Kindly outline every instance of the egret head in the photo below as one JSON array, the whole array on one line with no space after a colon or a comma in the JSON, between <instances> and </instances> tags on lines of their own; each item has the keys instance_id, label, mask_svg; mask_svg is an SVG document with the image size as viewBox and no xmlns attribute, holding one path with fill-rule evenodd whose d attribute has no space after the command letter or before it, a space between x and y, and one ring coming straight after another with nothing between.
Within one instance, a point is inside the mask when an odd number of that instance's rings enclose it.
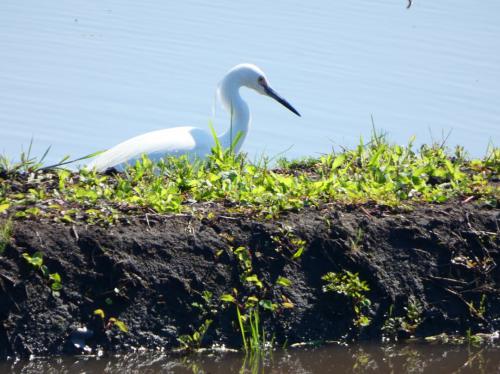
<instances>
[{"instance_id":1,"label":"egret head","mask_svg":"<svg viewBox=\"0 0 500 374\"><path fill-rule=\"evenodd\" d=\"M274 99L300 117L300 114L290 103L278 94L269 84L267 77L261 69L255 65L251 64L241 64L234 67L228 74L228 76L233 75L237 76L240 84L254 90L263 95L268 96Z\"/></svg>"}]
</instances>

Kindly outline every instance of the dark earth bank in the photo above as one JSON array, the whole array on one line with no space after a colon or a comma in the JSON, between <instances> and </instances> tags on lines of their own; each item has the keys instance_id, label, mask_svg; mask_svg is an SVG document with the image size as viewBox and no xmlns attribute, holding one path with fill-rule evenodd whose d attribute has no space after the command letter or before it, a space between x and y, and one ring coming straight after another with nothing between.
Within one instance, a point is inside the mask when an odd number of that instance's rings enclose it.
<instances>
[{"instance_id":1,"label":"dark earth bank","mask_svg":"<svg viewBox=\"0 0 500 374\"><path fill-rule=\"evenodd\" d=\"M328 205L321 208L309 208L271 220L214 213L199 217L195 215L149 215L131 217L111 227L57 223L39 220L14 220L12 236L0 258L0 357L80 353L79 342L95 350L127 352L136 348L167 349L179 347L179 336L192 335L208 320L212 320L201 342L201 347L217 343L239 348L243 345L234 303L221 301L221 295L232 295L243 313L249 296L275 305L271 311L261 303L260 316L267 335L279 344L330 340L379 339L384 335L400 338L433 336L439 334L491 333L500 329L499 208L477 203L454 201L442 205L422 204L403 209L386 208L373 205L353 206ZM366 282L370 290L364 293L372 304L363 308L371 321L367 327L355 326L356 306L351 296L335 292L324 292L323 274L345 270L359 274L359 279ZM24 252L31 256L38 251L42 252L45 272L28 262ZM49 274L60 274L62 288L52 287L55 282ZM240 247L250 256L242 259Z\"/></svg>"}]
</instances>

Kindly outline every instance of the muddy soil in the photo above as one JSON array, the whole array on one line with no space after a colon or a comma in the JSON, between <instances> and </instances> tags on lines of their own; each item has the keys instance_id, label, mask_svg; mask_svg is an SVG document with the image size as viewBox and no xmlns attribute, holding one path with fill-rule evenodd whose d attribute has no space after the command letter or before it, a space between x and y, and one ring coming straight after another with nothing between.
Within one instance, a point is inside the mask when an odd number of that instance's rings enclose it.
<instances>
[{"instance_id":1,"label":"muddy soil","mask_svg":"<svg viewBox=\"0 0 500 374\"><path fill-rule=\"evenodd\" d=\"M111 227L57 223L41 220L15 220L12 238L0 259L0 357L80 353L79 342L94 350L129 352L140 347L151 349L171 349L179 346L178 336L193 333L207 319L213 320L202 341L202 347L217 343L239 348L243 344L236 320L236 305L220 302L221 294L232 294L242 302L248 295L272 301L281 306L273 312L261 307L261 316L265 329L279 344L312 341L364 339L381 339L388 318L407 318L410 299L417 302L418 315L411 328L398 325L394 333L401 338L412 336L421 337L443 333L492 332L500 329L500 293L499 208L476 203L455 201L440 205L424 204L405 209L392 209L375 206L343 206L331 205L285 214L275 220L264 220L249 216L236 216L219 212L201 217L193 215L147 215L131 217ZM369 285L371 325L359 328L353 326L354 310L352 300L347 296L322 290L324 273L344 270L354 272ZM59 273L63 289L56 293L51 288L52 281L26 261L22 253L32 254L38 251L43 252L43 260L50 273ZM253 272L262 283L262 287L243 280L241 262L232 250L241 246L249 250ZM121 331L109 318L116 318L126 325L128 332ZM296 259L291 259L301 245L299 239L305 241L303 254ZM289 279L292 286L275 285L279 276ZM212 299L202 297L204 291L211 291ZM105 319L93 312L101 308ZM88 333L76 332L86 326Z\"/></svg>"}]
</instances>

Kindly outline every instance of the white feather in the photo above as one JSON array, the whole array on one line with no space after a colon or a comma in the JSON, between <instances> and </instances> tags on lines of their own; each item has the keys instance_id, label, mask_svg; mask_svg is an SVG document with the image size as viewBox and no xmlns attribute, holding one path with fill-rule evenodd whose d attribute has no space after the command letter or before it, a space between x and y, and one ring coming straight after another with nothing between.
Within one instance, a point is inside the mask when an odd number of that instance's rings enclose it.
<instances>
[{"instance_id":1,"label":"white feather","mask_svg":"<svg viewBox=\"0 0 500 374\"><path fill-rule=\"evenodd\" d=\"M86 166L89 168L94 168L98 171L103 171L111 167L115 167L120 170L127 164L131 164L143 154L147 154L150 159L157 161L166 156L179 156L183 154L188 154L193 158L204 158L210 151L214 143L212 136L206 131L193 127L186 127L169 128L150 132L134 137L123 142L106 151L99 155Z\"/></svg>"},{"instance_id":2,"label":"white feather","mask_svg":"<svg viewBox=\"0 0 500 374\"><path fill-rule=\"evenodd\" d=\"M121 169L127 164L131 164L143 154L156 161L166 156L179 156L187 153L191 159L198 158L205 158L209 153L215 142L213 136L208 131L193 127L176 127L146 133L127 140L100 154L86 166L90 169L94 168L98 171L103 171L111 167ZM239 94L240 87L244 86L273 98L296 114L300 115L293 107L270 88L262 70L251 64L241 64L236 66L228 72L219 85L218 93L224 107L231 115L231 126L226 132L217 137L222 147L226 149L234 145L234 140L238 137L239 141L235 146L234 151L239 152L248 132L251 120L248 106Z\"/></svg>"}]
</instances>

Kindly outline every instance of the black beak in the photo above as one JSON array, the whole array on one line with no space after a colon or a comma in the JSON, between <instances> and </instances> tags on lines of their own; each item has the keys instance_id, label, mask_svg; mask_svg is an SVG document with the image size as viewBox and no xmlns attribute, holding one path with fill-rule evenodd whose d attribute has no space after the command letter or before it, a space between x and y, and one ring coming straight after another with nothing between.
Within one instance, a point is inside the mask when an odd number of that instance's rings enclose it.
<instances>
[{"instance_id":1,"label":"black beak","mask_svg":"<svg viewBox=\"0 0 500 374\"><path fill-rule=\"evenodd\" d=\"M264 88L266 94L280 103L298 116L300 117L301 116L299 112L286 100L283 98L276 92L273 89L267 85L265 85Z\"/></svg>"}]
</instances>

